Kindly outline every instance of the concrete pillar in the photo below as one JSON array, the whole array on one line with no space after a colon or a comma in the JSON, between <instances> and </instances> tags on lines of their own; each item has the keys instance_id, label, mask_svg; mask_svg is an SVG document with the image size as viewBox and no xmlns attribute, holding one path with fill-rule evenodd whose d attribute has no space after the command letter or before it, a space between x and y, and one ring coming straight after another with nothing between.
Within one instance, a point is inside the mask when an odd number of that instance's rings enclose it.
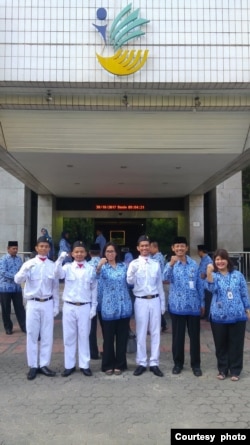
<instances>
[{"instance_id":1,"label":"concrete pillar","mask_svg":"<svg viewBox=\"0 0 250 445\"><path fill-rule=\"evenodd\" d=\"M225 181L216 188L217 225L217 248L224 248L231 252L236 252L243 251L243 223L242 200L242 177L241 172L239 172Z\"/></svg>"},{"instance_id":2,"label":"concrete pillar","mask_svg":"<svg viewBox=\"0 0 250 445\"><path fill-rule=\"evenodd\" d=\"M52 236L53 213L53 196L51 195L38 195L38 205L37 226L37 237L41 236L41 228L45 228L47 229L50 236Z\"/></svg>"},{"instance_id":3,"label":"concrete pillar","mask_svg":"<svg viewBox=\"0 0 250 445\"><path fill-rule=\"evenodd\" d=\"M19 244L19 250L20 252L29 250L28 241L29 235L25 229L26 207L27 203L26 196L26 189L23 183L18 180L0 167L0 252L6 252L6 249L8 240L17 240Z\"/></svg>"},{"instance_id":4,"label":"concrete pillar","mask_svg":"<svg viewBox=\"0 0 250 445\"><path fill-rule=\"evenodd\" d=\"M189 232L188 238L189 244L189 248L190 246L189 252L191 256L197 256L197 244L204 244L204 195L190 195L188 198L188 210Z\"/></svg>"}]
</instances>

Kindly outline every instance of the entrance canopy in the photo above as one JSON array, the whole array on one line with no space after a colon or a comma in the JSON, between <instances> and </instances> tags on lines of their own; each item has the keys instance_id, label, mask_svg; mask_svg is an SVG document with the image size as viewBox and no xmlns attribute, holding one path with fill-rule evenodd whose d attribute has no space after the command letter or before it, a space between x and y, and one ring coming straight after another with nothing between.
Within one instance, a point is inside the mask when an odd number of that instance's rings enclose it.
<instances>
[{"instance_id":1,"label":"entrance canopy","mask_svg":"<svg viewBox=\"0 0 250 445\"><path fill-rule=\"evenodd\" d=\"M0 116L0 165L24 183L38 194L51 194L57 197L146 197L150 198L181 197L191 194L205 193L233 174L247 166L250 161L250 146L249 133L250 119L248 107L244 108L243 97L237 99L224 95L220 100L203 96L198 97L198 104L193 100L194 94L188 96L172 94L171 100L159 96L158 101L162 101L160 106L146 106L150 96L126 96L126 104L124 97L119 94L119 99L113 95L111 107L111 98L95 97L92 111L90 106L80 106L79 94L69 95L62 98L59 93L51 91L51 99L44 98L25 93L20 96L11 95L10 90L1 86L0 93L5 94ZM169 104L163 105L167 99ZM44 94L42 88L39 94ZM157 101L157 94L153 100ZM103 102L103 109L99 106Z\"/></svg>"}]
</instances>

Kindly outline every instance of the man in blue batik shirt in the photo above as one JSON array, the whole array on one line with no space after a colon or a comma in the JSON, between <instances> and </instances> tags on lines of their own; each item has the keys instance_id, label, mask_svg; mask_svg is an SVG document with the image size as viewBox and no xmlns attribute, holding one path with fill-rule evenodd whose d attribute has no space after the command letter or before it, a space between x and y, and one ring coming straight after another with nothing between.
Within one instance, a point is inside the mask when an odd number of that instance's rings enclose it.
<instances>
[{"instance_id":1,"label":"man in blue batik shirt","mask_svg":"<svg viewBox=\"0 0 250 445\"><path fill-rule=\"evenodd\" d=\"M190 342L191 367L195 376L198 377L202 375L200 364L200 316L204 314L204 290L202 280L199 275L198 266L196 262L187 255L188 247L186 237L179 236L174 239L172 246L172 250L174 254L166 265L164 271L164 279L170 282L169 295L169 312L171 316L172 324L172 350L174 365L172 372L174 374L178 374L182 371L184 363L184 351L186 326L187 326Z\"/></svg>"},{"instance_id":2,"label":"man in blue batik shirt","mask_svg":"<svg viewBox=\"0 0 250 445\"><path fill-rule=\"evenodd\" d=\"M18 272L22 265L22 259L17 255L18 249L18 241L8 241L8 253L3 256L0 260L0 297L1 301L2 317L5 331L7 335L11 335L13 332L13 323L11 319L11 300L13 304L17 320L22 331L26 333L26 315L23 303L22 291L21 286L14 282L14 275Z\"/></svg>"},{"instance_id":3,"label":"man in blue batik shirt","mask_svg":"<svg viewBox=\"0 0 250 445\"><path fill-rule=\"evenodd\" d=\"M208 255L206 246L201 244L197 246L197 251L200 258L201 258L199 266L199 274L204 283L207 276L207 268L208 264L213 264L213 261L209 255ZM204 317L208 322L209 320L210 307L212 298L212 293L206 289L204 290L205 294L205 312Z\"/></svg>"},{"instance_id":4,"label":"man in blue batik shirt","mask_svg":"<svg viewBox=\"0 0 250 445\"><path fill-rule=\"evenodd\" d=\"M165 259L163 255L159 250L159 246L157 241L151 241L150 244L150 257L156 261L160 264L161 273L163 274L164 269L165 265ZM161 315L161 330L162 332L166 332L167 330L167 323L164 315Z\"/></svg>"},{"instance_id":5,"label":"man in blue batik shirt","mask_svg":"<svg viewBox=\"0 0 250 445\"><path fill-rule=\"evenodd\" d=\"M100 247L101 257L103 253L103 250L107 242L106 239L103 234L101 229L99 227L96 231L96 235L97 235L95 242L97 245L98 243Z\"/></svg>"}]
</instances>

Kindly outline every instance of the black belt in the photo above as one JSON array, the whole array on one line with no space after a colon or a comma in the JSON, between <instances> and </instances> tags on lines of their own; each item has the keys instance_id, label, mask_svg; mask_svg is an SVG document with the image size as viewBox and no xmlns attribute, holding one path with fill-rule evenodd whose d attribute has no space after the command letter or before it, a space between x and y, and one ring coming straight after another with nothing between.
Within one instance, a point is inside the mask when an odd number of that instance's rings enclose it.
<instances>
[{"instance_id":1,"label":"black belt","mask_svg":"<svg viewBox=\"0 0 250 445\"><path fill-rule=\"evenodd\" d=\"M89 302L75 302L65 301L65 303L66 303L78 306L89 304L91 303Z\"/></svg>"},{"instance_id":2,"label":"black belt","mask_svg":"<svg viewBox=\"0 0 250 445\"><path fill-rule=\"evenodd\" d=\"M136 296L137 298L144 299L151 299L155 298L159 296L159 294L154 294L156 295L152 295L140 296Z\"/></svg>"},{"instance_id":3,"label":"black belt","mask_svg":"<svg viewBox=\"0 0 250 445\"><path fill-rule=\"evenodd\" d=\"M45 302L53 299L52 295L51 297L44 299L36 298L32 298L29 300L32 300L40 302Z\"/></svg>"}]
</instances>

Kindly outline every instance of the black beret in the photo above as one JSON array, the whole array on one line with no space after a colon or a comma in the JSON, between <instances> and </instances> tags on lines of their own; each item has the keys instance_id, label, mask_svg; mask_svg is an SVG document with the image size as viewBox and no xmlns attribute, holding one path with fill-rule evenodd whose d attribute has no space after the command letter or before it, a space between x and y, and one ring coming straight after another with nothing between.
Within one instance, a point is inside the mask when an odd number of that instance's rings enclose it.
<instances>
[{"instance_id":1,"label":"black beret","mask_svg":"<svg viewBox=\"0 0 250 445\"><path fill-rule=\"evenodd\" d=\"M49 238L45 236L42 236L37 239L37 243L36 244L42 243L46 243L50 244Z\"/></svg>"},{"instance_id":2,"label":"black beret","mask_svg":"<svg viewBox=\"0 0 250 445\"><path fill-rule=\"evenodd\" d=\"M82 242L84 241L78 241L80 240L76 241L73 243L72 250L75 248L79 247L83 247L86 251L86 247L84 243Z\"/></svg>"},{"instance_id":3,"label":"black beret","mask_svg":"<svg viewBox=\"0 0 250 445\"><path fill-rule=\"evenodd\" d=\"M138 246L141 242L145 241L150 242L150 240L148 236L146 235L142 235L138 238L137 243Z\"/></svg>"}]
</instances>

